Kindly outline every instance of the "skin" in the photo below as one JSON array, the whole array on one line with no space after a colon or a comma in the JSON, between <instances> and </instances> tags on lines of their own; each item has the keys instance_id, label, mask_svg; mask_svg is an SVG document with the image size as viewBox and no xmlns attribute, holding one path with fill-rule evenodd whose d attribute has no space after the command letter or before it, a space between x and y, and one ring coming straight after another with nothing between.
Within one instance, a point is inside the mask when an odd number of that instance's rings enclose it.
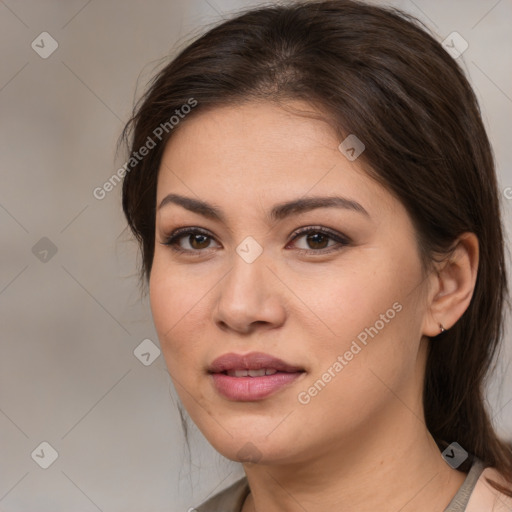
<instances>
[{"instance_id":1,"label":"skin","mask_svg":"<svg viewBox=\"0 0 512 512\"><path fill-rule=\"evenodd\" d=\"M150 278L150 301L154 322L171 377L189 415L215 449L229 459L241 461L239 450L250 442L258 462L243 464L251 489L242 511L364 511L401 512L443 511L466 477L446 464L425 425L421 400L427 347L440 332L439 323L449 330L468 307L475 285L479 243L473 234L464 234L453 256L428 274L422 270L412 221L400 202L363 172L361 159L351 162L337 149L340 142L326 122L309 118L267 102L248 102L240 106L215 108L184 120L167 145L158 174L157 206L170 192L211 203L223 212L223 221L213 220L171 202L156 211L155 255ZM254 351L262 351L306 369L299 379L264 400L249 402L230 401L216 392L206 368L217 357L228 352L246 353ZM353 359L305 406L298 401L298 394L313 385L364 330L374 324L397 302L403 307ZM267 215L275 204L300 198L338 195L358 202L369 214L333 207L315 209L272 222ZM331 239L292 238L298 227L326 227L351 239L344 246ZM193 226L208 230L210 238L182 237L177 244L190 252L182 254L163 244L174 229ZM235 249L249 235L263 247L263 253L252 263L245 262ZM306 103L289 102L296 109L312 110Z\"/></svg>"}]
</instances>

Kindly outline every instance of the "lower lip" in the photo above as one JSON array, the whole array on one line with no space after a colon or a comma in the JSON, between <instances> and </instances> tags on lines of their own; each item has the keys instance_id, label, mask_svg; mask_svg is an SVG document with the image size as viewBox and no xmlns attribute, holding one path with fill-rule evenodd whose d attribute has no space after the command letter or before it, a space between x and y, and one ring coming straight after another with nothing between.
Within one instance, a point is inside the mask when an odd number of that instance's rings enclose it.
<instances>
[{"instance_id":1,"label":"lower lip","mask_svg":"<svg viewBox=\"0 0 512 512\"><path fill-rule=\"evenodd\" d=\"M272 375L267 375L259 377L237 377L231 376L221 373L212 374L214 386L220 394L231 400L238 401L257 401L265 398L293 382L305 372L296 372L292 373L278 372Z\"/></svg>"}]
</instances>

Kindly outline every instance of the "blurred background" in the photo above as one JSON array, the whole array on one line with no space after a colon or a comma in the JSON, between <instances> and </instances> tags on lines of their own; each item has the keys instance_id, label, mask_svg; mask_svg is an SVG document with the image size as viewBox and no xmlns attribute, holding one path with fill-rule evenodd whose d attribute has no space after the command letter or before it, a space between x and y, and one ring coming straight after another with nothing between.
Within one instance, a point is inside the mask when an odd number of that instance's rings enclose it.
<instances>
[{"instance_id":1,"label":"blurred background","mask_svg":"<svg viewBox=\"0 0 512 512\"><path fill-rule=\"evenodd\" d=\"M7 512L32 511L186 511L244 474L240 466L217 454L191 424L190 453L186 450L174 391L161 354L148 303L138 290L138 250L127 231L120 204L120 184L99 200L92 192L106 182L125 161L126 153L116 154L116 142L134 104L157 67L207 28L239 10L262 2L234 0L0 0L0 345L0 510ZM510 251L512 224L512 60L512 0L405 0L381 3L400 7L421 19L442 41L457 31L455 46L464 53L458 57L477 93L496 157ZM512 440L512 329L509 315L507 343L487 395L499 434Z\"/></svg>"}]
</instances>

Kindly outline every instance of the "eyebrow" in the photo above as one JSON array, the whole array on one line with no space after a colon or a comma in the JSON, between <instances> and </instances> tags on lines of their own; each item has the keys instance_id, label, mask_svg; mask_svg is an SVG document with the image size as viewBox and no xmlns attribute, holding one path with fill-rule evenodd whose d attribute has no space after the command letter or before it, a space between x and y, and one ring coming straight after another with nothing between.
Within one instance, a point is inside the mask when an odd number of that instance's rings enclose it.
<instances>
[{"instance_id":1,"label":"eyebrow","mask_svg":"<svg viewBox=\"0 0 512 512\"><path fill-rule=\"evenodd\" d=\"M321 208L338 208L355 211L371 218L366 209L359 203L351 199L338 196L328 196L326 197L307 197L277 204L273 207L269 214L269 220L275 221L281 220L294 214L298 214ZM190 211L201 215L210 219L226 223L224 214L219 208L211 204L201 200L176 194L168 194L160 203L158 210L169 204L176 204Z\"/></svg>"}]
</instances>

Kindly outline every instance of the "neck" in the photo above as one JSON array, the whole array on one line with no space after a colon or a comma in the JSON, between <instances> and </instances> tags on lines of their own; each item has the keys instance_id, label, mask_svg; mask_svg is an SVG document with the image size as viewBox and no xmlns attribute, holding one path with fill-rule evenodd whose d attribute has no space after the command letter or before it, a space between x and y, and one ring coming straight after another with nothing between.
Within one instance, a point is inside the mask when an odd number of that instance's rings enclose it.
<instances>
[{"instance_id":1,"label":"neck","mask_svg":"<svg viewBox=\"0 0 512 512\"><path fill-rule=\"evenodd\" d=\"M388 409L351 437L325 447L315 446L298 460L285 464L243 464L251 490L243 508L243 512L322 512L329 509L344 512L352 511L367 512L378 510L382 512L442 512L456 493L466 475L452 468L444 461L436 444L426 427L421 413L413 413L400 399L395 399Z\"/></svg>"}]
</instances>

